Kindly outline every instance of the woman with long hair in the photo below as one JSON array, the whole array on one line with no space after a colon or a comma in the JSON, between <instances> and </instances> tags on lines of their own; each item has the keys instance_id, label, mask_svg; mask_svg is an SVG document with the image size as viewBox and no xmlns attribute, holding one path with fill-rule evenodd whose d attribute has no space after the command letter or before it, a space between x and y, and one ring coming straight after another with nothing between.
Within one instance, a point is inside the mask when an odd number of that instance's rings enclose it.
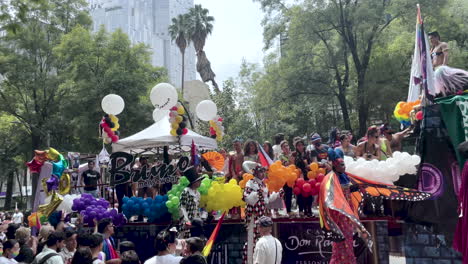
<instances>
[{"instance_id":1,"label":"woman with long hair","mask_svg":"<svg viewBox=\"0 0 468 264\"><path fill-rule=\"evenodd\" d=\"M294 142L295 152L292 153L292 157L293 163L297 168L301 170L302 174L301 176L305 181L309 180L307 175L308 171L308 166L311 162L311 158L310 153L306 151L306 147L304 141L299 137L295 137ZM304 216L312 217L312 211L311 211L313 200L313 196L304 197L301 193L297 197L297 201L298 203L300 216Z\"/></svg>"},{"instance_id":2,"label":"woman with long hair","mask_svg":"<svg viewBox=\"0 0 468 264\"><path fill-rule=\"evenodd\" d=\"M272 160L276 159L275 158L275 157L272 145L269 141L265 141L263 144L263 148L270 158Z\"/></svg>"},{"instance_id":3,"label":"woman with long hair","mask_svg":"<svg viewBox=\"0 0 468 264\"><path fill-rule=\"evenodd\" d=\"M344 154L345 156L349 156L350 157L355 158L355 146L351 144L349 135L344 134L340 136L340 138L341 146L336 148L336 149L340 149Z\"/></svg>"},{"instance_id":4,"label":"woman with long hair","mask_svg":"<svg viewBox=\"0 0 468 264\"><path fill-rule=\"evenodd\" d=\"M356 157L362 157L366 159L367 160L371 160L375 159L380 160L381 158L381 152L379 144L379 129L375 126L370 126L366 134L366 140L358 145L355 152L356 153Z\"/></svg>"},{"instance_id":5,"label":"woman with long hair","mask_svg":"<svg viewBox=\"0 0 468 264\"><path fill-rule=\"evenodd\" d=\"M287 140L283 140L280 144L281 148L281 153L279 156L279 160L282 162L283 166L288 166L294 163L291 163L292 160L291 153L288 141ZM293 193L293 189L286 184L283 187L284 195L284 199L287 213L291 216L292 200Z\"/></svg>"},{"instance_id":6,"label":"woman with long hair","mask_svg":"<svg viewBox=\"0 0 468 264\"><path fill-rule=\"evenodd\" d=\"M244 147L244 161L249 161L258 162L258 151L257 142L256 142L252 140L248 140L245 144Z\"/></svg>"}]
</instances>

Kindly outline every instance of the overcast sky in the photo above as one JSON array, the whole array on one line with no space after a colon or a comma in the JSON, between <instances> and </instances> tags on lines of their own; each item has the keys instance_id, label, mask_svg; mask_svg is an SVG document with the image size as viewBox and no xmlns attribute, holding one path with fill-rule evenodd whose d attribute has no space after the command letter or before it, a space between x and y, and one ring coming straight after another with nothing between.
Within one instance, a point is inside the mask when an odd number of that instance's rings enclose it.
<instances>
[{"instance_id":1,"label":"overcast sky","mask_svg":"<svg viewBox=\"0 0 468 264\"><path fill-rule=\"evenodd\" d=\"M243 57L249 62L261 63L263 58L263 29L260 24L263 16L259 3L255 3L251 0L194 0L195 4L200 4L205 8L209 9L209 13L215 18L213 33L208 38L204 49L211 64L213 70L217 76L216 80L221 88L223 81L231 77L237 76Z\"/></svg>"}]
</instances>

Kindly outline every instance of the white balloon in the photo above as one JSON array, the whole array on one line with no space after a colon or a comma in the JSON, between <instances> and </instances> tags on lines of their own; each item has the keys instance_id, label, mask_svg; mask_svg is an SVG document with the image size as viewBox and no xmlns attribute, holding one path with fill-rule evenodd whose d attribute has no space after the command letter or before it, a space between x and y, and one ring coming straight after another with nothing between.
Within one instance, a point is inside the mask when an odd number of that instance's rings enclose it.
<instances>
[{"instance_id":1,"label":"white balloon","mask_svg":"<svg viewBox=\"0 0 468 264\"><path fill-rule=\"evenodd\" d=\"M171 84L167 83L160 83L158 84L152 88L150 95L150 99L154 107L158 109L168 110L174 106L177 105L178 99L178 95L176 89Z\"/></svg>"},{"instance_id":2,"label":"white balloon","mask_svg":"<svg viewBox=\"0 0 468 264\"><path fill-rule=\"evenodd\" d=\"M209 100L203 100L197 105L196 110L197 117L204 121L209 121L215 118L217 114L217 107L215 103L213 101Z\"/></svg>"},{"instance_id":3,"label":"white balloon","mask_svg":"<svg viewBox=\"0 0 468 264\"><path fill-rule=\"evenodd\" d=\"M101 106L104 112L108 114L116 115L120 114L123 110L125 106L125 102L124 102L123 98L118 95L114 94L108 94L102 99Z\"/></svg>"},{"instance_id":4,"label":"white balloon","mask_svg":"<svg viewBox=\"0 0 468 264\"><path fill-rule=\"evenodd\" d=\"M412 164L415 165L415 166L420 164L421 160L421 158L417 155L412 155L411 158Z\"/></svg>"},{"instance_id":5,"label":"white balloon","mask_svg":"<svg viewBox=\"0 0 468 264\"><path fill-rule=\"evenodd\" d=\"M157 122L164 118L162 117L168 116L169 112L168 110L156 109L153 111L153 119L156 123Z\"/></svg>"}]
</instances>

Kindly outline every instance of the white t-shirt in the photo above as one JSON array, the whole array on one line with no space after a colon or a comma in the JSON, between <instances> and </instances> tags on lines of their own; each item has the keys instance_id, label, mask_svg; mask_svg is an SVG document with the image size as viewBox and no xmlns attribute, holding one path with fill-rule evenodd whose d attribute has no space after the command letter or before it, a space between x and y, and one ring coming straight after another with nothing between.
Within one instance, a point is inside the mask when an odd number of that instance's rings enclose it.
<instances>
[{"instance_id":1,"label":"white t-shirt","mask_svg":"<svg viewBox=\"0 0 468 264\"><path fill-rule=\"evenodd\" d=\"M278 160L280 155L282 154L282 150L280 145L273 145L272 150L273 148L274 158L276 160Z\"/></svg>"},{"instance_id":2,"label":"white t-shirt","mask_svg":"<svg viewBox=\"0 0 468 264\"><path fill-rule=\"evenodd\" d=\"M3 256L0 256L0 264L14 264L19 263L14 259L9 259Z\"/></svg>"},{"instance_id":3,"label":"white t-shirt","mask_svg":"<svg viewBox=\"0 0 468 264\"><path fill-rule=\"evenodd\" d=\"M151 258L144 262L144 264L179 264L182 259L182 257L176 256L169 254L168 255L160 256L155 256Z\"/></svg>"},{"instance_id":4,"label":"white t-shirt","mask_svg":"<svg viewBox=\"0 0 468 264\"><path fill-rule=\"evenodd\" d=\"M259 239L256 244L253 257L254 261L253 264L281 264L282 256L282 246L279 240L269 234L268 236L264 236ZM276 263L275 261L276 258Z\"/></svg>"},{"instance_id":5,"label":"white t-shirt","mask_svg":"<svg viewBox=\"0 0 468 264\"><path fill-rule=\"evenodd\" d=\"M20 212L16 213L14 213L12 217L14 223L19 224L23 223L22 222L23 214Z\"/></svg>"}]
</instances>

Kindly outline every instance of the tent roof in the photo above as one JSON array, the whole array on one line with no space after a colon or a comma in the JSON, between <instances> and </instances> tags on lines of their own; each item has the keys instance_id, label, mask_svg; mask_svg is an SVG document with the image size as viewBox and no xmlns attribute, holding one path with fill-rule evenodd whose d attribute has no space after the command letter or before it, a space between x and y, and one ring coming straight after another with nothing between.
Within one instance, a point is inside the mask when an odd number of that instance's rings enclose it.
<instances>
[{"instance_id":1,"label":"tent roof","mask_svg":"<svg viewBox=\"0 0 468 264\"><path fill-rule=\"evenodd\" d=\"M121 139L116 143L112 143L113 152L119 152L117 151L141 153L146 151L150 151L155 148L166 146L180 145L181 147L186 146L190 147L193 140L198 147L204 149L217 149L217 144L215 139L202 136L194 132L189 129L187 134L180 137L180 143L178 137L175 137L170 134L171 127L168 115L158 122L153 124L147 128L131 136ZM190 150L190 148L182 148L185 150Z\"/></svg>"}]
</instances>

